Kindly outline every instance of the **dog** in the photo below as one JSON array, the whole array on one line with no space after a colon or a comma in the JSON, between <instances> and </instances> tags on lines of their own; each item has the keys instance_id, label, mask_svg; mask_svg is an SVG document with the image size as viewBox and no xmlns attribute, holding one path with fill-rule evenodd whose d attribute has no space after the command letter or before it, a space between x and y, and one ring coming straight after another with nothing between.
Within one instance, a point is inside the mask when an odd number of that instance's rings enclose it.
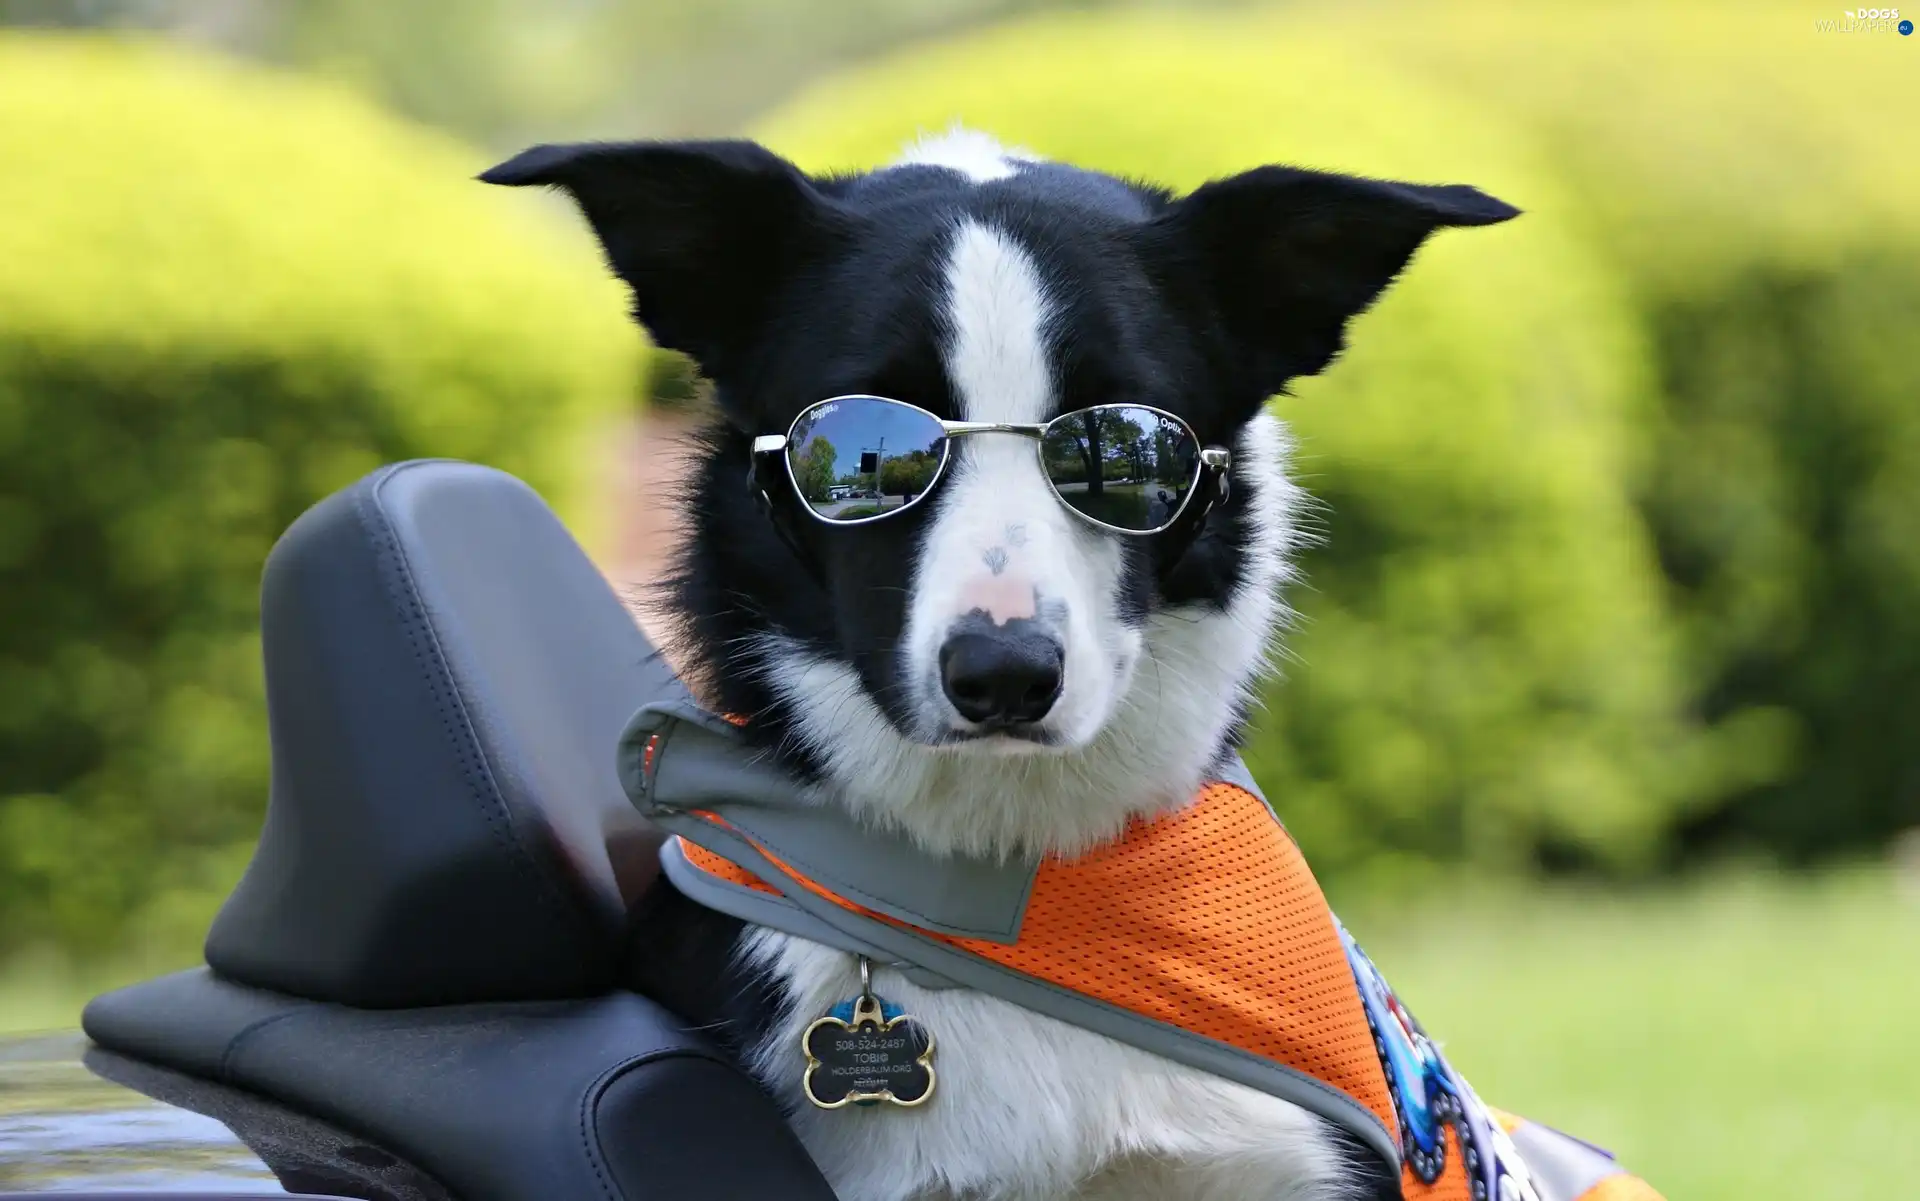
<instances>
[{"instance_id":1,"label":"dog","mask_svg":"<svg viewBox=\"0 0 1920 1201\"><path fill-rule=\"evenodd\" d=\"M1288 478L1289 435L1265 405L1293 379L1321 372L1343 348L1347 322L1371 305L1436 229L1502 223L1519 210L1469 186L1400 183L1266 165L1184 194L1043 159L969 131L918 142L891 166L818 178L750 141L537 146L482 175L487 182L562 188L579 204L657 344L689 354L712 382L720 416L701 437L682 503L692 526L666 595L693 678L720 711L744 716L743 736L804 779L815 795L936 855L1078 855L1116 839L1129 823L1180 809L1238 741L1287 611L1282 598L1301 539L1302 491ZM661 888L635 914L635 986L721 1038L787 1108L801 1141L846 1201L1300 1201L1400 1197L1400 1179L1327 1121L1278 1098L973 991L930 989L882 967L875 988L940 1032L940 1101L924 1109L817 1109L802 1101L794 1051L809 1023L859 990L855 956L719 914ZM987 431L949 441L943 467L896 513L835 491L821 520L775 521L754 479L756 440L784 433L819 402L847 396L901 400L942 421L1037 430L1059 414L1115 404L1171 416L1194 444L1230 451L1218 501L1181 537L1108 529L1076 512L1027 439ZM1152 487L1151 528L1184 498Z\"/></svg>"}]
</instances>

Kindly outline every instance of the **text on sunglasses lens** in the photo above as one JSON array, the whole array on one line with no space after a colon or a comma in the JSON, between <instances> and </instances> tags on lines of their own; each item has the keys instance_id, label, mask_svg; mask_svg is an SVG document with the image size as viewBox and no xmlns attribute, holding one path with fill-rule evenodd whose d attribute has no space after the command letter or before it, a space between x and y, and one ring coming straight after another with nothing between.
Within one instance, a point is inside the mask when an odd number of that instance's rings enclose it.
<instances>
[{"instance_id":1,"label":"text on sunglasses lens","mask_svg":"<svg viewBox=\"0 0 1920 1201\"><path fill-rule=\"evenodd\" d=\"M818 516L833 522L852 522L889 515L918 499L937 475L945 452L945 435L937 418L911 406L877 398L851 397L826 401L803 412L792 428L786 452L794 486L809 509Z\"/></svg>"}]
</instances>

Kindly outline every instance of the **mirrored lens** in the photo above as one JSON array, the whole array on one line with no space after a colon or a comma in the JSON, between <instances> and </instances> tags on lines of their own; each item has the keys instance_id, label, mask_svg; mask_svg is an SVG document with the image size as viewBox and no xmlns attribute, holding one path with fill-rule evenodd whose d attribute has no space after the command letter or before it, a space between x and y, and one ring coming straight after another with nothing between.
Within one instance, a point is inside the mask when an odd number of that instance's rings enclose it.
<instances>
[{"instance_id":1,"label":"mirrored lens","mask_svg":"<svg viewBox=\"0 0 1920 1201\"><path fill-rule=\"evenodd\" d=\"M787 454L793 480L806 505L818 516L835 522L852 522L890 514L916 501L937 476L946 448L944 432L935 418L908 405L879 398L851 397L826 401L805 410L791 432Z\"/></svg>"},{"instance_id":2,"label":"mirrored lens","mask_svg":"<svg viewBox=\"0 0 1920 1201\"><path fill-rule=\"evenodd\" d=\"M1168 525L1180 510L1198 475L1198 444L1186 425L1164 414L1142 407L1113 405L1060 415L1048 427L1042 443L1042 456L1048 476L1065 503L1089 518L1126 531L1151 532Z\"/></svg>"}]
</instances>

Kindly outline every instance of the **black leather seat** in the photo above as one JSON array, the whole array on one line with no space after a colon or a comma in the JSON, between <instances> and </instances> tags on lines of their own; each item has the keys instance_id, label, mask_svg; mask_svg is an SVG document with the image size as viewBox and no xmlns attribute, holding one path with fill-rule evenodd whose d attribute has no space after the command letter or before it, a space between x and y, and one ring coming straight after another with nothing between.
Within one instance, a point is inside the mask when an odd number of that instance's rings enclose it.
<instances>
[{"instance_id":1,"label":"black leather seat","mask_svg":"<svg viewBox=\"0 0 1920 1201\"><path fill-rule=\"evenodd\" d=\"M206 941L207 966L98 997L82 1022L101 1047L255 1094L338 1127L413 1163L466 1201L782 1198L829 1200L832 1195L769 1099L709 1043L650 1000L614 989L629 904L656 881L659 836L636 816L615 775L616 737L635 708L681 688L596 570L537 495L511 476L469 464L431 460L387 466L308 511L268 558L261 618L274 763L268 816L255 859Z\"/></svg>"}]
</instances>

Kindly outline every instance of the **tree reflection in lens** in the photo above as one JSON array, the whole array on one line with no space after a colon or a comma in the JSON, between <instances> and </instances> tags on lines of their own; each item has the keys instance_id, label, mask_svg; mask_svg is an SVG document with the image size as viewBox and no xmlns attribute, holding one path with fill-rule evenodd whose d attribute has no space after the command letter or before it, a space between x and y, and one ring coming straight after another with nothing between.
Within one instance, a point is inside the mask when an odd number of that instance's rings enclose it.
<instances>
[{"instance_id":1,"label":"tree reflection in lens","mask_svg":"<svg viewBox=\"0 0 1920 1201\"><path fill-rule=\"evenodd\" d=\"M1192 482L1196 457L1193 441L1178 424L1150 410L1129 406L1106 406L1061 416L1049 427L1042 443L1046 471L1065 502L1086 516L1122 529L1152 530L1168 523Z\"/></svg>"},{"instance_id":2,"label":"tree reflection in lens","mask_svg":"<svg viewBox=\"0 0 1920 1201\"><path fill-rule=\"evenodd\" d=\"M794 478L803 498L815 506L827 502L836 480L834 468L837 455L832 442L823 435L814 435L808 444L805 453L797 458L794 464Z\"/></svg>"},{"instance_id":3,"label":"tree reflection in lens","mask_svg":"<svg viewBox=\"0 0 1920 1201\"><path fill-rule=\"evenodd\" d=\"M856 521L899 509L923 493L940 469L945 439L936 419L905 404L873 398L855 397L823 403L805 412L792 429L787 454L797 490L814 513L833 522Z\"/></svg>"}]
</instances>

